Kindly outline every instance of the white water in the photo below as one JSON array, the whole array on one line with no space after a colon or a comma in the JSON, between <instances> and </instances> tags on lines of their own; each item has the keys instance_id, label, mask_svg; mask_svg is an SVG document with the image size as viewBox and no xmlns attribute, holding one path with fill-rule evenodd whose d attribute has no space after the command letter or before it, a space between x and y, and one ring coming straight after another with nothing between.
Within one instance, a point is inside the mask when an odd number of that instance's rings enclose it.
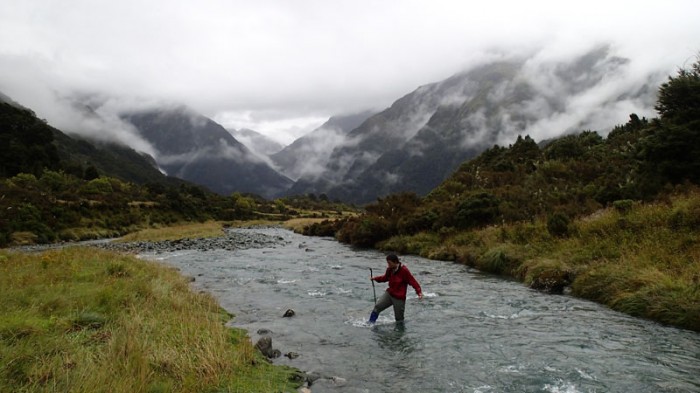
<instances>
[{"instance_id":1,"label":"white water","mask_svg":"<svg viewBox=\"0 0 700 393\"><path fill-rule=\"evenodd\" d=\"M196 278L194 285L213 294L224 308L237 315L231 324L248 330L253 342L257 341L259 329L269 329L274 347L283 353L296 352L301 356L295 359L281 357L274 360L275 364L286 364L303 370L343 378L339 382L320 380L311 386L312 392L548 392L552 393L607 392L700 392L700 334L664 326L617 313L597 304L570 297L544 294L526 288L522 284L483 274L454 263L434 261L412 256L401 257L424 288L425 298L419 301L409 286L405 327L394 324L391 308L382 313L376 327L365 324L373 305L373 292L368 273L371 267L377 275L385 269L384 255L376 251L356 250L329 239L304 237L282 229L264 229L242 229L284 238L284 244L273 248L204 252L192 251L146 256L161 259ZM297 312L293 318L281 317L288 308ZM386 288L385 284L376 284L377 297Z\"/></svg>"}]
</instances>

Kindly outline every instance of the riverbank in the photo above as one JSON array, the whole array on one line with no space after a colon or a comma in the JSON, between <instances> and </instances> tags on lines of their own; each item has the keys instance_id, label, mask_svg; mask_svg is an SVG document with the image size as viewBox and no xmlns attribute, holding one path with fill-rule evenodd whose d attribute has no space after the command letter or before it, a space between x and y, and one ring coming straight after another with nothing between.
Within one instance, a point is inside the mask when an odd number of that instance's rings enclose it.
<instances>
[{"instance_id":1,"label":"riverbank","mask_svg":"<svg viewBox=\"0 0 700 393\"><path fill-rule=\"evenodd\" d=\"M290 368L271 365L261 357L243 330L227 328L224 324L233 317L224 311L209 294L193 292L188 285L189 280L170 267L117 252L84 247L67 247L31 253L8 250L0 250L0 296L4 299L0 307L0 391L181 392L204 391L257 392L294 391L302 384L296 371Z\"/></svg>"},{"instance_id":2,"label":"riverbank","mask_svg":"<svg viewBox=\"0 0 700 393\"><path fill-rule=\"evenodd\" d=\"M412 236L397 236L377 245L380 250L419 255L431 259L457 261L483 271L515 278L536 289L554 293L567 293L603 304L620 312L674 326L700 332L700 192L695 192L669 197L666 201L650 204L622 201L613 207L584 218L570 222L564 221L559 224L542 220L460 232L424 233Z\"/></svg>"}]
</instances>

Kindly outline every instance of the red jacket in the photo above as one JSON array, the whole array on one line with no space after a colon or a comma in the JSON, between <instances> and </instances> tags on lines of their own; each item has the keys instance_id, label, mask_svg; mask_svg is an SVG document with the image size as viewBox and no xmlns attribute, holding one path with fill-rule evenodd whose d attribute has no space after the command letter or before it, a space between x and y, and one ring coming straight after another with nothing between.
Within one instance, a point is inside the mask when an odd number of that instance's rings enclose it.
<instances>
[{"instance_id":1,"label":"red jacket","mask_svg":"<svg viewBox=\"0 0 700 393\"><path fill-rule=\"evenodd\" d=\"M401 263L395 273L391 267L388 267L384 275L375 277L375 281L380 282L389 282L389 286L387 290L392 297L402 300L406 300L407 290L407 286L410 284L419 296L422 292L421 287L417 281L406 266Z\"/></svg>"}]
</instances>

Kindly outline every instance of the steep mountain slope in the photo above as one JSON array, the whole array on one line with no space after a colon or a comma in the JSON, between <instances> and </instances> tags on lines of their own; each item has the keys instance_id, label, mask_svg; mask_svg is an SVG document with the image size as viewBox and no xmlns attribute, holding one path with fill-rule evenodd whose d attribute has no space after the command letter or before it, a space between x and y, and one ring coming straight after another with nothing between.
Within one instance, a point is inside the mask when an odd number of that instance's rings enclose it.
<instances>
[{"instance_id":1,"label":"steep mountain slope","mask_svg":"<svg viewBox=\"0 0 700 393\"><path fill-rule=\"evenodd\" d=\"M220 125L211 120L184 107L170 108L127 113L122 115L122 119L132 124L139 132L144 139L151 143L158 153L155 158L161 168L165 170L169 175L184 179L207 187L213 191L225 195L235 192L252 193L271 198L290 187L293 181L278 173L238 141Z\"/></svg>"},{"instance_id":2,"label":"steep mountain slope","mask_svg":"<svg viewBox=\"0 0 700 393\"><path fill-rule=\"evenodd\" d=\"M82 177L85 169L93 166L98 173L138 184L153 183L165 183L178 184L184 182L178 179L168 178L159 171L153 158L145 154L137 152L131 148L113 143L93 143L76 136L70 136L38 119L32 111L23 107L0 93L0 141L0 151L2 158L0 169L0 177L9 177L21 172L27 172L40 176L42 169L63 170Z\"/></svg>"},{"instance_id":3,"label":"steep mountain slope","mask_svg":"<svg viewBox=\"0 0 700 393\"><path fill-rule=\"evenodd\" d=\"M322 125L308 134L298 139L277 153L270 156L280 172L293 179L299 179L300 177L313 178L326 167L333 148L343 143L348 133L357 127L375 113L370 111L365 111L355 114L334 116ZM295 194L294 188L287 193Z\"/></svg>"},{"instance_id":4,"label":"steep mountain slope","mask_svg":"<svg viewBox=\"0 0 700 393\"><path fill-rule=\"evenodd\" d=\"M37 118L33 112L17 105L5 96L0 96L0 178L11 177L21 173L29 173L39 176L44 168L52 170L60 170L60 160L58 152L53 143L53 128Z\"/></svg>"},{"instance_id":5,"label":"steep mountain slope","mask_svg":"<svg viewBox=\"0 0 700 393\"><path fill-rule=\"evenodd\" d=\"M228 130L234 137L234 138L240 142L253 152L263 157L267 157L280 151L286 146L256 131L244 128L239 130Z\"/></svg>"},{"instance_id":6,"label":"steep mountain slope","mask_svg":"<svg viewBox=\"0 0 700 393\"><path fill-rule=\"evenodd\" d=\"M461 163L493 145L512 143L518 135L536 133L542 136L552 136L596 126L610 109L622 102L645 103L648 108L653 106L653 82L621 93L610 87L615 78L623 79L627 61L612 54L605 45L568 62L513 60L487 64L453 76L443 81L421 87L397 101L388 109L370 118L348 134L348 138L331 153L325 170L316 177L301 177L292 189L298 193L323 192L332 198L357 203L369 202L381 196L400 191L412 191L422 195L427 193L453 172ZM610 128L615 124L604 124Z\"/></svg>"},{"instance_id":7,"label":"steep mountain slope","mask_svg":"<svg viewBox=\"0 0 700 393\"><path fill-rule=\"evenodd\" d=\"M144 153L137 152L129 147L120 145L115 143L95 142L83 139L78 136L69 136L55 129L54 134L54 142L58 149L60 158L67 164L72 166L88 164L94 166L100 173L138 184L154 183L177 184L186 183L183 180L168 176L160 171L154 158Z\"/></svg>"}]
</instances>

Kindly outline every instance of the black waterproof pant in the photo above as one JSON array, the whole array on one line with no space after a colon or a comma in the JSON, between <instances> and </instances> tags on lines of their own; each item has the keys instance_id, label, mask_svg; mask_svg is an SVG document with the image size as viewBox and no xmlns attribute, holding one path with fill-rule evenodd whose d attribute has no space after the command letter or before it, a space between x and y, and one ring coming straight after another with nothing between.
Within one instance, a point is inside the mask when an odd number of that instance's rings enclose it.
<instances>
[{"instance_id":1,"label":"black waterproof pant","mask_svg":"<svg viewBox=\"0 0 700 393\"><path fill-rule=\"evenodd\" d=\"M378 300L373 310L375 312L378 314L389 307L393 306L394 313L396 322L403 321L404 317L405 307L406 301L395 298L391 296L388 292L384 292L384 293Z\"/></svg>"}]
</instances>

